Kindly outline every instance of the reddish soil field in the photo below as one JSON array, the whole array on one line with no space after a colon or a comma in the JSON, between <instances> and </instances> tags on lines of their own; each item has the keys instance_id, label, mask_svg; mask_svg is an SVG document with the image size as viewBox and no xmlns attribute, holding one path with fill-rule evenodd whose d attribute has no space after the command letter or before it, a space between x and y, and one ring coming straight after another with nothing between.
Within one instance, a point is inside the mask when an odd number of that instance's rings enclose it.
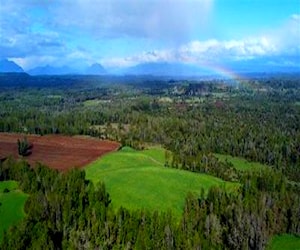
<instances>
[{"instance_id":1,"label":"reddish soil field","mask_svg":"<svg viewBox=\"0 0 300 250\"><path fill-rule=\"evenodd\" d=\"M28 156L23 158L33 165L37 162L42 163L52 168L60 170L67 170L76 167L82 167L95 160L106 153L117 150L121 145L117 142L101 140L89 137L72 137L57 135L47 135L43 136L33 135L29 135L6 133L0 133L0 159L4 158L10 155L20 158L18 157L17 140L26 137L29 142L33 144L32 153Z\"/></svg>"}]
</instances>

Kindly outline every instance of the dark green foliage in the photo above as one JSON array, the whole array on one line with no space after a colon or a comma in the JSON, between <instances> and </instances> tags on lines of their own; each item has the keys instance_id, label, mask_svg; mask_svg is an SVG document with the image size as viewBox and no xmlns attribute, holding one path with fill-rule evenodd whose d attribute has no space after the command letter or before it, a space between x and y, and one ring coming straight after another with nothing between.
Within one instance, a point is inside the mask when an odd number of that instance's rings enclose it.
<instances>
[{"instance_id":1,"label":"dark green foliage","mask_svg":"<svg viewBox=\"0 0 300 250\"><path fill-rule=\"evenodd\" d=\"M167 158L166 166L215 175L226 180L241 182L240 190L230 193L220 188L212 188L206 196L202 191L199 197L187 196L181 220L173 218L171 212L163 213L156 211L129 211L123 208L112 208L110 197L102 182L96 187L86 180L84 171L75 170L62 174L39 165L32 169L25 161L16 162L10 158L0 164L0 180L17 179L22 190L31 194L25 205L26 217L21 223L7 231L0 249L40 249L46 246L50 249L234 249L263 249L272 235L286 233L300 235L300 150L300 93L298 76L281 76L248 80L238 89L224 85L222 80L204 82L190 81L158 81L146 79L107 79L66 76L61 78L43 77L31 78L26 80L30 88L9 87L0 92L0 132L24 132L40 134L54 133L91 135L97 137L115 139L136 148L143 148L146 143L161 144L172 152ZM239 172L228 162L219 162L212 154L217 153L238 156L272 166L261 172ZM112 85L104 86L103 82L110 83L117 80L124 82L121 86ZM36 83L50 87L44 88L36 87ZM86 105L88 100L93 100L93 106Z\"/></svg>"},{"instance_id":2,"label":"dark green foliage","mask_svg":"<svg viewBox=\"0 0 300 250\"><path fill-rule=\"evenodd\" d=\"M22 156L27 156L31 154L32 153L31 148L32 150L33 145L29 143L26 137L24 137L24 138L20 140L20 139L17 140L18 150L18 154Z\"/></svg>"},{"instance_id":3,"label":"dark green foliage","mask_svg":"<svg viewBox=\"0 0 300 250\"><path fill-rule=\"evenodd\" d=\"M72 135L83 134L118 140L135 148L142 148L145 143L161 144L174 153L174 165L180 166L194 170L194 162L200 161L196 157L208 156L211 152L243 157L249 160L273 166L281 171L293 181L300 181L300 136L299 132L300 116L300 90L298 82L298 75L275 76L261 77L247 80L237 89L232 86L227 86L225 80L189 81L177 81L147 78L114 78L88 77L84 79L80 76L44 77L31 77L27 79L29 87L20 88L13 77L10 83L8 75L1 82L6 83L9 87L2 89L0 96L0 131L7 132L23 132L39 134L59 133ZM235 175L230 168L223 178L234 179ZM95 103L91 106L86 105L86 101ZM121 84L110 84L116 80Z\"/></svg>"},{"instance_id":4,"label":"dark green foliage","mask_svg":"<svg viewBox=\"0 0 300 250\"><path fill-rule=\"evenodd\" d=\"M17 162L9 159L2 165L11 167L7 178L19 180L21 186L31 193L25 205L26 217L20 224L10 228L5 234L0 249L38 249L45 245L49 249L83 249L87 248L120 249L220 249L263 249L272 235L284 233L300 235L300 201L299 192L293 191L283 175L272 171L248 172L240 176L241 186L239 191L230 193L221 187L212 187L206 196L202 191L198 198L190 194L186 197L184 209L181 219L173 218L171 211L164 213L144 210L136 211L129 211L121 207L116 210L111 208L111 201L103 183L99 183L96 187L90 182L85 179L85 171L73 170L67 173L60 173L40 165L33 169L23 162ZM19 170L25 178L20 178Z\"/></svg>"}]
</instances>

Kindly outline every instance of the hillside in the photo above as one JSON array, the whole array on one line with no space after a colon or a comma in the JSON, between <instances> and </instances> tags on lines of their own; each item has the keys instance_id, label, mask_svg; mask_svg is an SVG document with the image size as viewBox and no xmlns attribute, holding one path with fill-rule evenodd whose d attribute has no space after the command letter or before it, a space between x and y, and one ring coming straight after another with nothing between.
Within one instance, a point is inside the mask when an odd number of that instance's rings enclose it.
<instances>
[{"instance_id":1,"label":"hillside","mask_svg":"<svg viewBox=\"0 0 300 250\"><path fill-rule=\"evenodd\" d=\"M33 75L61 75L74 74L78 72L76 70L71 68L67 66L57 67L55 67L48 65L44 66L39 66L27 71L28 74Z\"/></svg>"},{"instance_id":2,"label":"hillside","mask_svg":"<svg viewBox=\"0 0 300 250\"><path fill-rule=\"evenodd\" d=\"M0 73L21 73L25 71L19 66L19 65L12 61L10 61L6 59L2 60L0 60Z\"/></svg>"},{"instance_id":3,"label":"hillside","mask_svg":"<svg viewBox=\"0 0 300 250\"><path fill-rule=\"evenodd\" d=\"M100 64L97 63L93 64L90 66L85 70L85 74L90 75L102 75L107 73L103 66Z\"/></svg>"},{"instance_id":4,"label":"hillside","mask_svg":"<svg viewBox=\"0 0 300 250\"><path fill-rule=\"evenodd\" d=\"M160 148L153 148L141 151L136 151L130 148L126 147L120 151L108 154L85 168L86 173L86 177L96 183L101 181L105 182L107 189L111 196L113 205L116 209L121 206L131 209L145 208L152 210L166 211L170 208L178 217L182 212L186 195L190 192L196 195L200 194L201 189L207 190L213 186L224 186L230 189L235 187L235 184L225 182L220 179L208 175L193 173L187 171L172 169L164 167L164 149Z\"/></svg>"}]
</instances>

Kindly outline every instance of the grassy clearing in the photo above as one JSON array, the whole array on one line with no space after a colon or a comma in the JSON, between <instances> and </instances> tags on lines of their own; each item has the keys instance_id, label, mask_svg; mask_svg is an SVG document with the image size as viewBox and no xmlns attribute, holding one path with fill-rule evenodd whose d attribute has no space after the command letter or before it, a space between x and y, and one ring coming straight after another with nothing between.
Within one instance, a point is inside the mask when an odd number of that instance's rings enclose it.
<instances>
[{"instance_id":1,"label":"grassy clearing","mask_svg":"<svg viewBox=\"0 0 300 250\"><path fill-rule=\"evenodd\" d=\"M262 170L266 168L266 166L260 163L256 162L251 162L245 159L246 158L237 157L233 157L229 155L218 154L214 154L221 162L225 162L227 161L232 163L234 167L238 170L245 171L250 171L248 170L254 171L258 171Z\"/></svg>"},{"instance_id":2,"label":"grassy clearing","mask_svg":"<svg viewBox=\"0 0 300 250\"><path fill-rule=\"evenodd\" d=\"M141 152L145 155L151 158L161 165L164 165L165 163L165 149L158 147L152 147L148 149L147 149Z\"/></svg>"},{"instance_id":3,"label":"grassy clearing","mask_svg":"<svg viewBox=\"0 0 300 250\"><path fill-rule=\"evenodd\" d=\"M284 235L278 235L272 238L267 248L267 250L300 250L300 237L299 237L292 235L286 234L282 234Z\"/></svg>"},{"instance_id":4,"label":"grassy clearing","mask_svg":"<svg viewBox=\"0 0 300 250\"><path fill-rule=\"evenodd\" d=\"M126 146L120 151L108 154L86 167L86 176L95 183L101 181L105 182L107 189L111 196L114 207L118 207L122 206L131 209L147 208L153 210L167 211L168 209L172 209L177 217L182 213L185 198L188 192L199 194L202 188L206 191L211 187L217 185L223 185L227 188L232 188L236 186L235 184L222 181L223 180L204 174L199 174L181 170L166 168L164 166L164 160L165 150L159 147L155 147L141 151L136 151Z\"/></svg>"},{"instance_id":5,"label":"grassy clearing","mask_svg":"<svg viewBox=\"0 0 300 250\"><path fill-rule=\"evenodd\" d=\"M7 189L11 191L16 190L18 187L18 183L15 181L0 181L0 194L2 194L5 188L6 189Z\"/></svg>"},{"instance_id":6,"label":"grassy clearing","mask_svg":"<svg viewBox=\"0 0 300 250\"><path fill-rule=\"evenodd\" d=\"M14 181L2 181L4 182L0 182L0 204L1 202L0 209L0 242L1 242L3 235L4 231L8 229L10 226L15 224L22 219L25 215L24 210L23 210L25 202L28 196L16 188L18 188L18 183ZM9 192L4 192L5 188L9 190Z\"/></svg>"}]
</instances>

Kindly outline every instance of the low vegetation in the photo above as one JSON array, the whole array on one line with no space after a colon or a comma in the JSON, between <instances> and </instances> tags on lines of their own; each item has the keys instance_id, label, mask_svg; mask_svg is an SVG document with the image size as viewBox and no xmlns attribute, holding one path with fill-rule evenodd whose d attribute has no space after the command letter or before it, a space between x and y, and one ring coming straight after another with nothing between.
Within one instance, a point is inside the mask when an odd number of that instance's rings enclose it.
<instances>
[{"instance_id":1,"label":"low vegetation","mask_svg":"<svg viewBox=\"0 0 300 250\"><path fill-rule=\"evenodd\" d=\"M178 79L127 76L122 77L44 76L33 77L4 74L0 80L0 130L1 134L0 153L0 181L18 181L20 190L29 195L24 205L25 217L3 234L1 249L40 249L46 246L50 249L262 249L284 242L287 247L292 240L287 235L299 236L300 220L300 105L299 74L251 75L237 84L221 79ZM118 148L120 144L124 146L122 150L108 154L92 163L99 155L98 151L92 158L80 153L82 148L90 153L97 148L95 143L99 138L117 141L109 152ZM29 157L18 157L17 139L11 140L13 135L26 136L31 141L31 134L38 134L42 145L33 140L34 149ZM82 141L69 141L69 151L56 145L66 143L65 135L96 137L86 144ZM72 170L59 172L36 163L36 159L50 166L55 162L56 169L66 169L67 163ZM2 196L14 193L7 185L2 192ZM76 166L84 166L91 163L86 170L72 169ZM74 160L79 158L86 160L77 165ZM12 153L19 161L7 156ZM150 145L162 145L146 149ZM300 244L295 240L293 248Z\"/></svg>"},{"instance_id":2,"label":"low vegetation","mask_svg":"<svg viewBox=\"0 0 300 250\"><path fill-rule=\"evenodd\" d=\"M300 236L291 235L287 234L282 234L284 235L277 235L272 238L268 245L267 250L300 250Z\"/></svg>"},{"instance_id":3,"label":"low vegetation","mask_svg":"<svg viewBox=\"0 0 300 250\"><path fill-rule=\"evenodd\" d=\"M267 166L257 162L253 162L241 157L234 157L229 155L215 154L214 154L218 159L220 161L224 163L231 163L235 169L242 171L261 171L270 166Z\"/></svg>"},{"instance_id":4,"label":"low vegetation","mask_svg":"<svg viewBox=\"0 0 300 250\"><path fill-rule=\"evenodd\" d=\"M120 248L143 249L147 247L154 249L195 249L199 248L210 249L236 249L240 248L263 249L266 245L271 235L282 233L296 234L300 224L297 214L299 213L300 199L297 192L289 189L284 180L279 174L269 173L248 173L241 180L241 186L237 192L230 192L221 186L212 186L206 194L202 193L196 196L190 193L186 196L181 217L175 217L171 210L164 212L156 210L142 209L135 210L123 208L116 209L111 205L114 201L107 191L103 183L94 184L86 180L85 171L75 169L65 174L40 165L32 169L24 162L18 162L8 159L0 168L0 178L8 178L18 181L22 190L27 191L30 195L25 205L26 218L5 233L0 248L5 249L39 249L46 246L51 249L67 249L100 248L107 249Z\"/></svg>"},{"instance_id":5,"label":"low vegetation","mask_svg":"<svg viewBox=\"0 0 300 250\"><path fill-rule=\"evenodd\" d=\"M28 196L18 189L18 183L14 181L0 181L0 243L2 240L4 231L6 231L10 226L15 225L25 216L24 209L24 205L26 200Z\"/></svg>"},{"instance_id":6,"label":"low vegetation","mask_svg":"<svg viewBox=\"0 0 300 250\"><path fill-rule=\"evenodd\" d=\"M219 179L205 174L198 174L187 171L167 168L164 166L165 158L164 160L165 150L162 148L153 148L141 151L137 151L127 147L119 151L106 155L85 168L86 173L86 177L96 183L101 181L105 182L108 191L112 199L112 203L115 208L124 207L133 210L144 208L154 211L165 211L172 210L178 217L181 215L184 205L184 201L187 194L191 193L196 196L200 195L202 189L207 193L210 188L214 186L223 186L229 189L233 190L237 185Z\"/></svg>"},{"instance_id":7,"label":"low vegetation","mask_svg":"<svg viewBox=\"0 0 300 250\"><path fill-rule=\"evenodd\" d=\"M33 146L32 144L28 142L27 137L22 138L24 139L19 139L17 140L18 150L18 154L21 156L27 156L31 154L33 152L31 151Z\"/></svg>"}]
</instances>

